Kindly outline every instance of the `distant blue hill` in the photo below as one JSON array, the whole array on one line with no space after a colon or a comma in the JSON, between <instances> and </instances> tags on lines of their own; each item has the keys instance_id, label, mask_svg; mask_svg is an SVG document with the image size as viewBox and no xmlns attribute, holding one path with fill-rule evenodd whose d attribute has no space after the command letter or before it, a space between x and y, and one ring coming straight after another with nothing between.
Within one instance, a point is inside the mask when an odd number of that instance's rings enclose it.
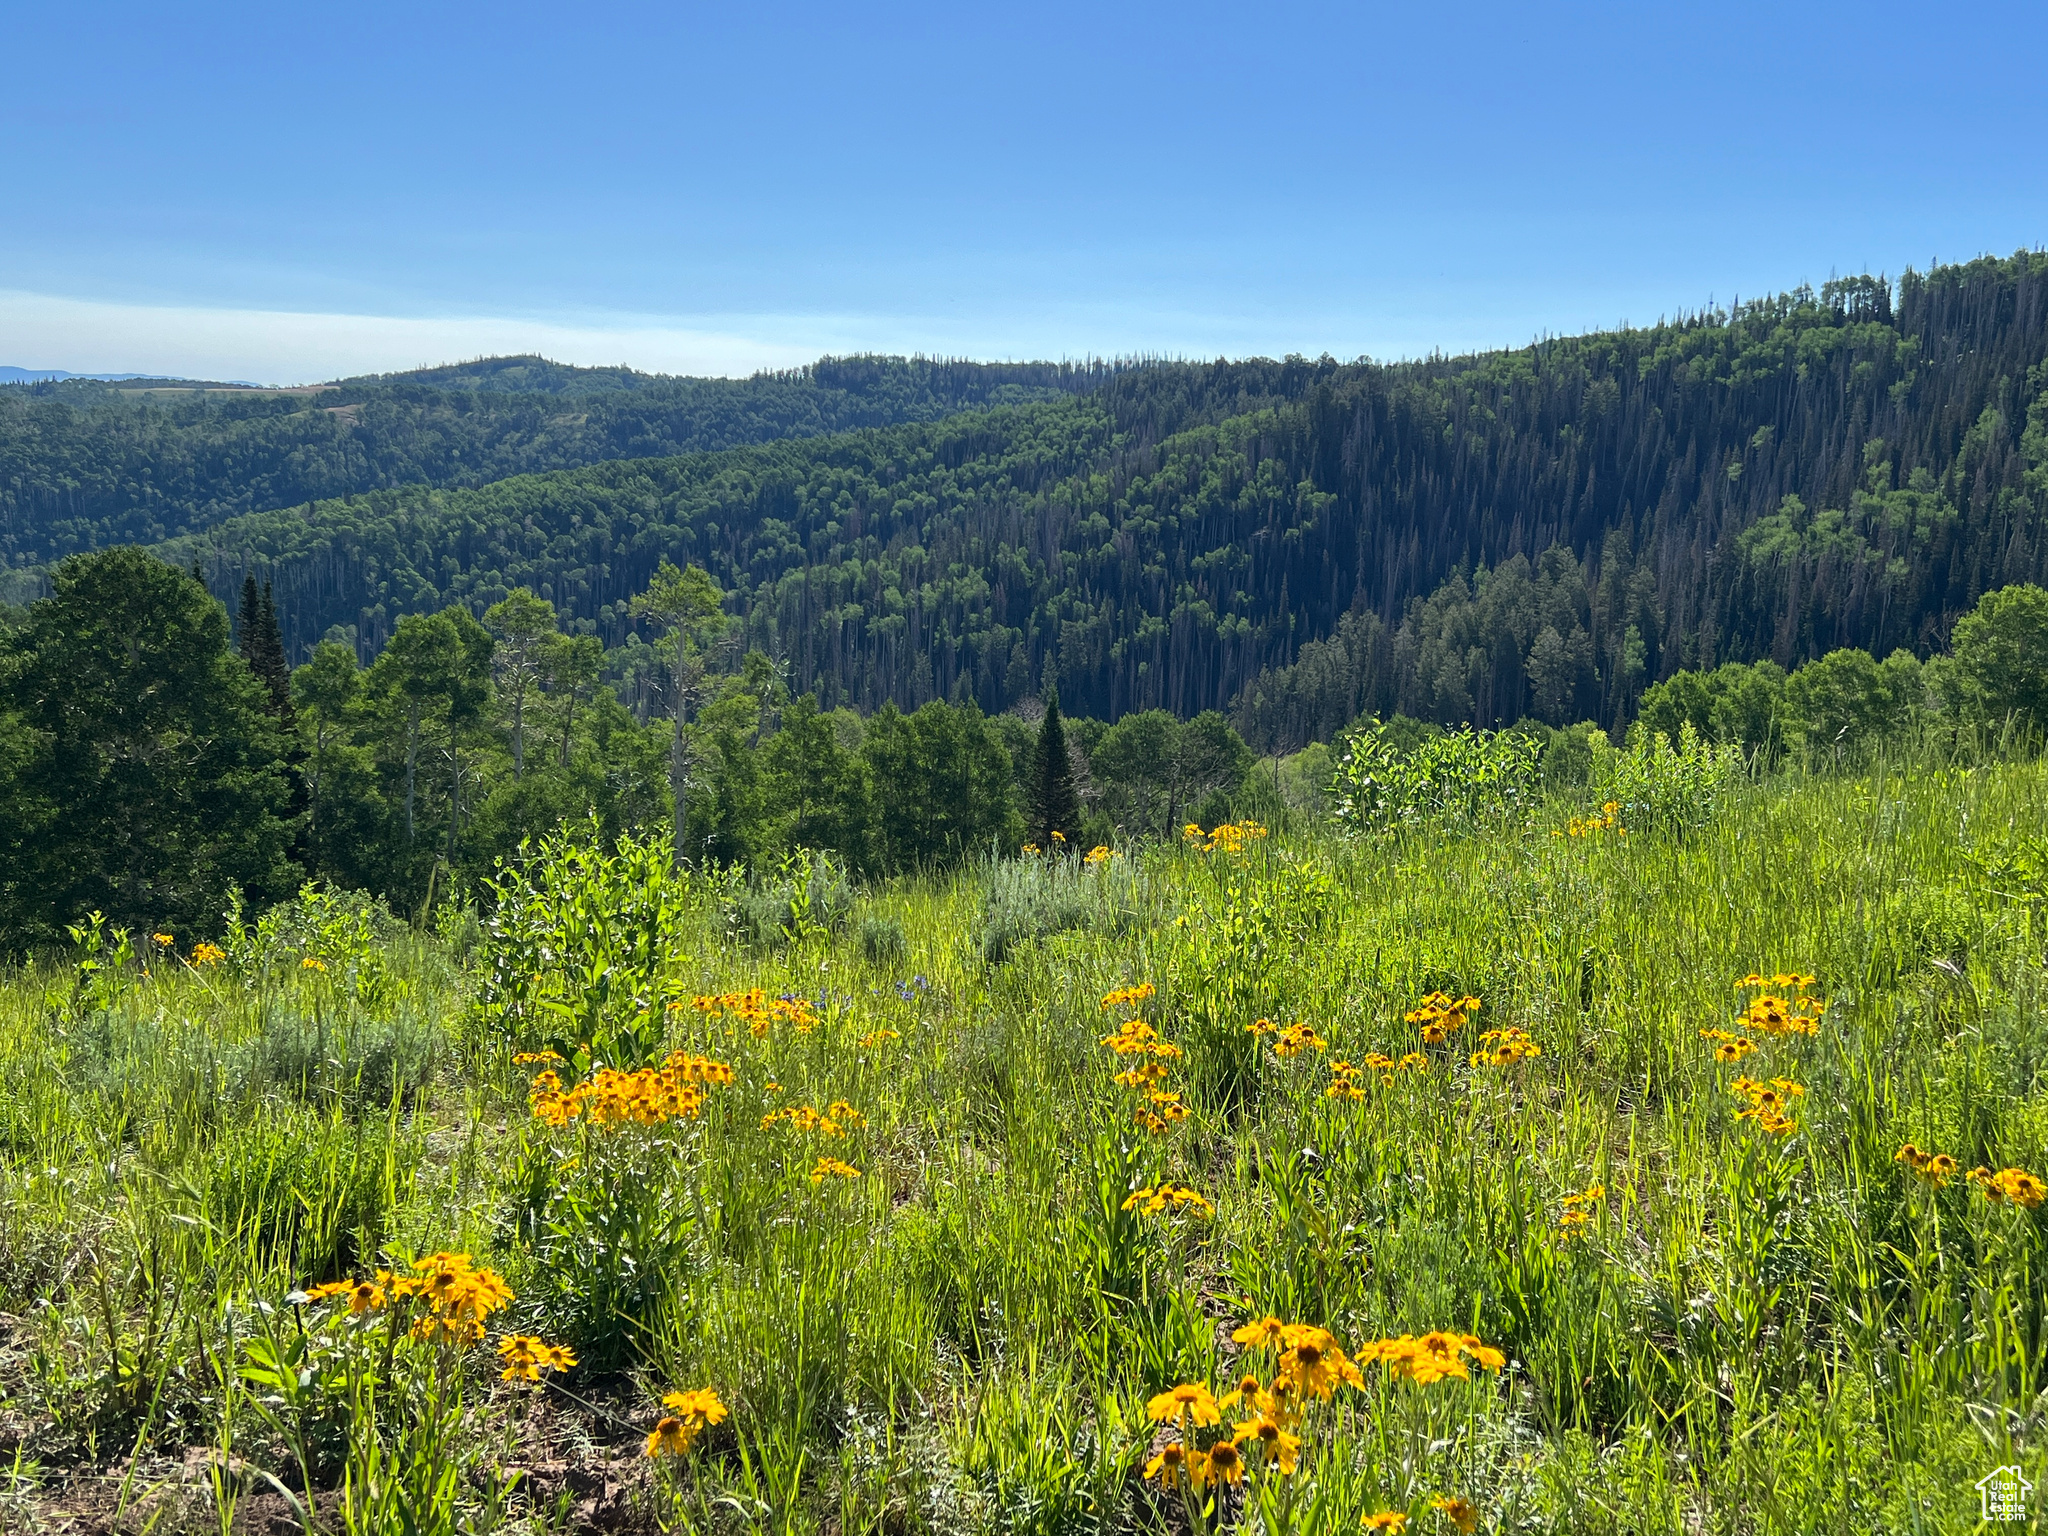
<instances>
[{"instance_id":1,"label":"distant blue hill","mask_svg":"<svg viewBox=\"0 0 2048 1536\"><path fill-rule=\"evenodd\" d=\"M263 388L249 381L205 381L140 372L92 373L75 373L64 370L35 370L0 364L0 384L14 384L77 381L82 382L109 382L146 381L152 384L179 385L206 385L210 387Z\"/></svg>"},{"instance_id":2,"label":"distant blue hill","mask_svg":"<svg viewBox=\"0 0 2048 1536\"><path fill-rule=\"evenodd\" d=\"M61 370L34 370L0 364L0 383L20 383L86 379L111 382L149 376L141 373L109 373L79 374Z\"/></svg>"}]
</instances>

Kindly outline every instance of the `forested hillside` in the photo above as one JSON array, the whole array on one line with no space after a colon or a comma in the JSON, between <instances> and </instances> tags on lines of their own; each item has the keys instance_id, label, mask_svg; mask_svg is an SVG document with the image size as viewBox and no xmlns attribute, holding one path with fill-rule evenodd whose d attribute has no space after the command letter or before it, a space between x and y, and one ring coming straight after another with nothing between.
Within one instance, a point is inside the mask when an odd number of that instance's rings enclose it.
<instances>
[{"instance_id":1,"label":"forested hillside","mask_svg":"<svg viewBox=\"0 0 2048 1536\"><path fill-rule=\"evenodd\" d=\"M523 473L935 418L966 408L1052 398L1096 386L1111 369L1045 364L999 365L871 357L825 359L807 368L738 380L661 377L619 368L580 370L526 356L347 381L315 392L142 388L165 380L110 384L79 380L0 388L0 567L32 564L119 542L152 542L204 529L240 514L396 486L471 486Z\"/></svg>"},{"instance_id":2,"label":"forested hillside","mask_svg":"<svg viewBox=\"0 0 2048 1536\"><path fill-rule=\"evenodd\" d=\"M1643 687L1678 670L1764 657L1789 665L1844 646L1929 651L1984 590L2048 575L2048 255L2027 253L1883 281L1859 277L1650 328L1550 340L1518 351L1386 366L1295 359L1129 369L1086 395L865 432L525 477L468 490L398 489L240 519L164 551L181 564L197 556L223 596L254 566L274 576L294 658L336 625L370 656L401 614L461 600L480 610L525 583L613 647L635 644L625 604L663 557L704 564L727 590L752 639L828 707L971 699L996 712L1055 677L1076 712L1107 718L1158 705L1185 715L1229 705L1260 746L1298 744L1373 708L1444 720L1624 720Z\"/></svg>"}]
</instances>

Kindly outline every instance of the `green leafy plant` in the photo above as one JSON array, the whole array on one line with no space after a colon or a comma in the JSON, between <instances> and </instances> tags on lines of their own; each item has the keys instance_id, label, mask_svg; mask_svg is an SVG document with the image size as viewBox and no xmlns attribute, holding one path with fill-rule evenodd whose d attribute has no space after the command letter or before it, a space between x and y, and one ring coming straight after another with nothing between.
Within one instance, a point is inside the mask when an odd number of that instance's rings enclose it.
<instances>
[{"instance_id":1,"label":"green leafy plant","mask_svg":"<svg viewBox=\"0 0 2048 1536\"><path fill-rule=\"evenodd\" d=\"M1361 832L1383 833L1426 827L1468 832L1527 819L1541 790L1542 744L1521 732L1462 729L1430 736L1405 749L1376 718L1345 735L1331 781L1332 812L1339 823Z\"/></svg>"},{"instance_id":2,"label":"green leafy plant","mask_svg":"<svg viewBox=\"0 0 2048 1536\"><path fill-rule=\"evenodd\" d=\"M588 1050L599 1060L630 1067L653 1056L663 1039L664 980L672 971L695 911L689 874L676 868L666 838L621 838L609 852L598 844L594 824L581 840L561 831L536 846L522 845L520 859L505 866L490 888L494 901L475 960L481 979L471 1017L475 1028L519 1049Z\"/></svg>"}]
</instances>

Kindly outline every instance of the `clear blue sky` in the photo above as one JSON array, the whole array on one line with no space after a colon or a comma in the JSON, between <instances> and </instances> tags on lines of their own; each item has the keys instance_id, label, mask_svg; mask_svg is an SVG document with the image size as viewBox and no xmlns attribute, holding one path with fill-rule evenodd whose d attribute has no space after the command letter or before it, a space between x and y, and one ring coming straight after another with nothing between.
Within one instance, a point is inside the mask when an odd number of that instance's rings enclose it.
<instances>
[{"instance_id":1,"label":"clear blue sky","mask_svg":"<svg viewBox=\"0 0 2048 1536\"><path fill-rule=\"evenodd\" d=\"M1506 344L1871 270L2048 244L2048 146L2039 111L2048 68L2048 6L2034 3L1666 6L1072 5L394 5L61 4L0 0L9 105L0 155L0 363L79 370L157 369L288 382L510 349L677 371L738 372L853 348L995 357L1308 352L1389 357Z\"/></svg>"}]
</instances>

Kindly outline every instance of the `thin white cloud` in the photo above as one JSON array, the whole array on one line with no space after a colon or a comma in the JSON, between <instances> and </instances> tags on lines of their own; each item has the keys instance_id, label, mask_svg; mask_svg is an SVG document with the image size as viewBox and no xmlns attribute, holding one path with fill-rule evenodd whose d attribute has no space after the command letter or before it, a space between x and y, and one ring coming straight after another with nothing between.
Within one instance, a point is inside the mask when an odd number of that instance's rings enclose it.
<instances>
[{"instance_id":1,"label":"thin white cloud","mask_svg":"<svg viewBox=\"0 0 2048 1536\"><path fill-rule=\"evenodd\" d=\"M431 365L481 356L536 353L573 365L627 365L658 373L731 376L796 365L856 344L843 321L718 316L699 326L669 318L608 317L587 323L492 317L427 318L123 304L0 289L0 363L35 369L63 369L76 373L129 372L286 385Z\"/></svg>"}]
</instances>

